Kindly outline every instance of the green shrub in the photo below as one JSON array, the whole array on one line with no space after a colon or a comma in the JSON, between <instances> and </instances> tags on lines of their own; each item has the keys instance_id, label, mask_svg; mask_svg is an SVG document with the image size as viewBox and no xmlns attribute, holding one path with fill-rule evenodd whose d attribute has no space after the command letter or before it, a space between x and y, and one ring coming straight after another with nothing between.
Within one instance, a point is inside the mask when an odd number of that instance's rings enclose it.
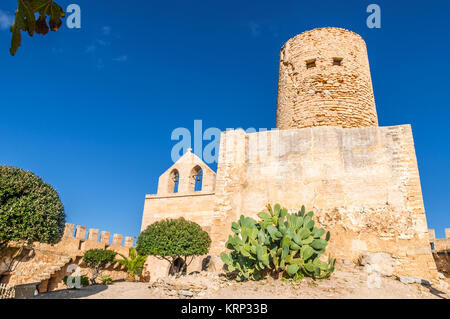
<instances>
[{"instance_id":1,"label":"green shrub","mask_svg":"<svg viewBox=\"0 0 450 319\"><path fill-rule=\"evenodd\" d=\"M5 166L0 166L0 249L5 247L9 241L24 241L28 243L37 242L54 244L58 242L63 234L65 223L65 218L64 207L60 200L59 196L55 189L31 172L16 168Z\"/></svg>"},{"instance_id":2,"label":"green shrub","mask_svg":"<svg viewBox=\"0 0 450 319\"><path fill-rule=\"evenodd\" d=\"M182 272L192 261L194 257L207 254L211 243L211 240L207 232L202 229L197 223L180 219L168 219L153 223L145 230L140 235L137 242L137 252L142 255L152 255L167 260L171 265L172 270L175 262L178 258L183 258L183 266L173 272ZM188 256L191 259L188 261Z\"/></svg>"},{"instance_id":3,"label":"green shrub","mask_svg":"<svg viewBox=\"0 0 450 319\"><path fill-rule=\"evenodd\" d=\"M314 227L313 212L305 213L304 205L299 212L294 214L289 214L286 208L281 209L280 204L275 204L274 209L268 204L268 212L262 212L257 215L263 220L257 222L252 218L241 216L238 222L233 222L231 227L234 235L229 237L225 247L231 250L230 254L222 253L221 258L226 265L226 273L236 273L236 279L240 281L249 279L258 280L269 274L281 273L283 276L297 280L302 278L306 275L315 278L328 278L334 270L336 260L328 256L328 263L320 261L319 257L325 252L330 236L330 231L322 238L325 233L325 229Z\"/></svg>"},{"instance_id":4,"label":"green shrub","mask_svg":"<svg viewBox=\"0 0 450 319\"><path fill-rule=\"evenodd\" d=\"M131 247L129 250L129 256L127 257L124 255L119 253L119 255L123 258L121 259L117 259L116 261L127 269L129 274L128 279L130 281L134 281L135 279L135 275L137 275L141 274L144 265L147 258L147 255L142 255L138 254L135 248Z\"/></svg>"},{"instance_id":5,"label":"green shrub","mask_svg":"<svg viewBox=\"0 0 450 319\"><path fill-rule=\"evenodd\" d=\"M89 281L88 277L84 276L73 276L75 277L71 277L72 282L76 282L78 278L79 278L81 285L82 286L84 287L89 286ZM67 286L69 286L67 282L69 276L65 276L63 279L63 283ZM75 290L78 287L74 287Z\"/></svg>"},{"instance_id":6,"label":"green shrub","mask_svg":"<svg viewBox=\"0 0 450 319\"><path fill-rule=\"evenodd\" d=\"M100 277L100 281L101 279L102 284L107 285L111 284L112 283L112 279L111 277L107 275L104 275Z\"/></svg>"},{"instance_id":7,"label":"green shrub","mask_svg":"<svg viewBox=\"0 0 450 319\"><path fill-rule=\"evenodd\" d=\"M96 279L100 274L101 270L106 267L106 266L115 262L115 258L117 253L111 250L101 249L90 249L84 253L83 258L83 264L92 269L93 271L91 278L91 283L94 284Z\"/></svg>"}]
</instances>

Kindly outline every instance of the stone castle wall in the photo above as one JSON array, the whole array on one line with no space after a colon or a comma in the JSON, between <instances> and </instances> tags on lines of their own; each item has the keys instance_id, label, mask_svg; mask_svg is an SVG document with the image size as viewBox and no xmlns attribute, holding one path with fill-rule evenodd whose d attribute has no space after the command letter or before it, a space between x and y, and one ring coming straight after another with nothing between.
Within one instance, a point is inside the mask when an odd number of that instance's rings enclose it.
<instances>
[{"instance_id":1,"label":"stone castle wall","mask_svg":"<svg viewBox=\"0 0 450 319\"><path fill-rule=\"evenodd\" d=\"M277 118L277 129L283 129L302 128L316 126L338 126L346 128L351 127L377 126L378 122L372 85L368 56L365 42L360 36L348 30L336 28L323 28L305 32L287 41L281 50L280 59Z\"/></svg>"},{"instance_id":2,"label":"stone castle wall","mask_svg":"<svg viewBox=\"0 0 450 319\"><path fill-rule=\"evenodd\" d=\"M214 206L215 194L199 192L198 194L190 194L165 196L153 195L147 195L145 205L143 223L142 221L141 231L145 230L147 226L157 221L169 217L168 212L170 212L170 218L176 219L181 218L188 220L194 220L207 231L211 231L212 220L211 216L214 216Z\"/></svg>"},{"instance_id":3,"label":"stone castle wall","mask_svg":"<svg viewBox=\"0 0 450 319\"><path fill-rule=\"evenodd\" d=\"M434 229L429 229L429 238L430 242L432 245L432 249L437 252L442 252L442 253L446 252L450 254L450 228L446 228L445 231L445 238L436 238L435 231Z\"/></svg>"},{"instance_id":4,"label":"stone castle wall","mask_svg":"<svg viewBox=\"0 0 450 319\"><path fill-rule=\"evenodd\" d=\"M330 230L332 234L329 250L336 257L356 261L362 252L388 252L397 261L396 274L416 276L432 280L436 279L436 266L432 258L411 127L407 124L402 126L357 128L348 129L328 127L320 127L246 134L243 130L222 133L221 139L221 153L217 176L216 197L221 199L216 207L218 211L227 210L229 218L223 226L223 236L215 239L218 246L222 246L229 232L230 225L240 214L256 218L256 214L264 209L267 203L278 203L289 209L298 209L303 205L315 212L316 220L324 227Z\"/></svg>"},{"instance_id":5,"label":"stone castle wall","mask_svg":"<svg viewBox=\"0 0 450 319\"><path fill-rule=\"evenodd\" d=\"M332 233L329 252L337 258L356 261L361 254L367 252L387 252L395 259L395 274L421 277L428 280L436 280L437 275L435 262L432 257L411 128L408 124L403 126L354 128L321 127L253 133L248 134L241 130L223 132L221 137L218 169L214 194L203 195L190 194L161 198L148 194L144 216L153 215L153 220L182 217L197 222L209 232L212 239L211 255L218 256L225 248L225 243L231 231L231 223L243 215L257 218L256 214L265 209L266 204L278 203L289 209L298 209L303 205L314 211L316 221Z\"/></svg>"},{"instance_id":6,"label":"stone castle wall","mask_svg":"<svg viewBox=\"0 0 450 319\"><path fill-rule=\"evenodd\" d=\"M431 245L433 253L434 260L435 260L438 271L442 273L445 277L450 278L450 228L445 228L445 238L436 238L434 229L429 229L429 238Z\"/></svg>"},{"instance_id":7,"label":"stone castle wall","mask_svg":"<svg viewBox=\"0 0 450 319\"><path fill-rule=\"evenodd\" d=\"M215 194L216 174L190 150L185 154L163 174L159 178L157 194L150 195L146 195L142 222L141 227L141 231L145 230L147 226L157 221L168 217L170 212L170 218L184 218L187 220L195 220L204 228L210 231L213 222ZM200 191L195 191L195 187L194 174L199 169L203 171L202 188ZM174 191L174 178L176 172L179 181L177 191Z\"/></svg>"},{"instance_id":8,"label":"stone castle wall","mask_svg":"<svg viewBox=\"0 0 450 319\"><path fill-rule=\"evenodd\" d=\"M158 219L183 217L197 222L210 232L212 241L211 254L216 256L225 249L225 243L230 233L231 223L241 215L254 217L268 205L277 203L289 209L298 209L303 205L315 212L318 223L333 233L328 251L337 258L356 261L363 253L386 252L395 259L395 274L421 277L435 282L438 276L431 251L412 132L410 125L378 127L378 123L366 45L360 36L347 30L336 28L322 28L303 33L288 41L281 50L278 94L277 123L278 130L247 134L242 130L222 132L217 173L206 182L207 193L187 191L185 178L181 194L168 194L164 191L173 188L169 177L174 167L179 166L186 172L192 171L194 165L201 165L201 160L189 152L160 177L157 195L147 195L144 211L143 227Z\"/></svg>"},{"instance_id":9,"label":"stone castle wall","mask_svg":"<svg viewBox=\"0 0 450 319\"><path fill-rule=\"evenodd\" d=\"M91 229L87 232L86 226L77 226L67 223L65 227L64 235L58 243L53 245L49 244L33 243L34 251L20 261L11 274L5 274L0 267L1 282L11 285L17 285L31 283L39 283L41 292L51 291L66 288L62 281L63 277L67 275L67 266L74 264L80 267L80 275L89 276L90 270L82 264L82 257L87 250L92 249L108 249L122 254L128 257L129 248L133 246L133 237L125 237L124 241L122 234L114 234L112 238L110 232ZM113 280L123 279L127 279L127 271L119 264L113 264L108 266L102 274L106 275L110 275ZM4 264L9 262L8 257L0 261L0 266Z\"/></svg>"}]
</instances>

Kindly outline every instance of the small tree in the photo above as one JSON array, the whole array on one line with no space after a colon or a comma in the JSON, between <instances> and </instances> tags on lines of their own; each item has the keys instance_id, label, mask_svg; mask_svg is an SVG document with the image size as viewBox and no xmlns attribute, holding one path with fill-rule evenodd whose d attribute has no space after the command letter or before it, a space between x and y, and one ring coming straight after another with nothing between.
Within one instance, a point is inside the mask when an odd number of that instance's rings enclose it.
<instances>
[{"instance_id":1,"label":"small tree","mask_svg":"<svg viewBox=\"0 0 450 319\"><path fill-rule=\"evenodd\" d=\"M93 270L91 278L91 284L95 284L96 279L100 274L102 269L104 269L107 265L115 262L115 258L117 253L111 250L101 249L90 249L84 253L83 258L83 262L85 265Z\"/></svg>"},{"instance_id":2,"label":"small tree","mask_svg":"<svg viewBox=\"0 0 450 319\"><path fill-rule=\"evenodd\" d=\"M182 258L184 264L176 270L177 275L191 263L194 257L207 254L211 243L211 240L207 232L203 230L197 223L180 219L169 219L160 221L154 223L141 233L137 242L137 252L142 255L152 255L165 260L169 262L173 270L176 259Z\"/></svg>"},{"instance_id":3,"label":"small tree","mask_svg":"<svg viewBox=\"0 0 450 319\"><path fill-rule=\"evenodd\" d=\"M144 264L147 258L147 255L142 255L138 254L135 248L131 247L129 250L129 258L124 255L119 253L119 255L123 258L121 259L117 259L116 262L117 262L123 266L128 270L129 277L127 278L131 281L135 281L135 277L136 273L138 275L142 272Z\"/></svg>"},{"instance_id":4,"label":"small tree","mask_svg":"<svg viewBox=\"0 0 450 319\"><path fill-rule=\"evenodd\" d=\"M15 242L15 247L10 248L16 250L12 255L11 261L8 267L8 271L12 271L14 260L20 258L25 246L30 246L33 242L37 242L53 244L58 242L63 234L65 223L65 218L64 207L60 200L59 196L54 188L32 173L28 171L7 166L0 166L0 258L6 250L8 243Z\"/></svg>"}]
</instances>

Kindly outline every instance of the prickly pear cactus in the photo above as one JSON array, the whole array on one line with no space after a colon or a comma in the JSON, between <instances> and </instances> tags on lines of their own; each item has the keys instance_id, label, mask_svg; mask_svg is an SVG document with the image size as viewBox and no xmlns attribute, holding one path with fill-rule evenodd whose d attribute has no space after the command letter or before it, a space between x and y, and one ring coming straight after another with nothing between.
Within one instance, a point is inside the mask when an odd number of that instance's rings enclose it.
<instances>
[{"instance_id":1,"label":"prickly pear cactus","mask_svg":"<svg viewBox=\"0 0 450 319\"><path fill-rule=\"evenodd\" d=\"M221 258L226 265L226 273L237 273L236 279L240 281L249 279L258 280L271 273L278 272L284 276L297 280L307 276L315 278L328 278L334 270L336 260L328 256L328 262L323 262L318 258L325 252L330 236L330 232L325 233L324 228L316 228L313 218L314 213L311 211L306 214L304 205L298 213L288 213L287 209L282 208L277 204L272 208L269 204L266 212L262 212L257 215L262 219L258 222L251 218L242 216L238 221L232 223L233 236L229 236L225 247L232 251L228 254L222 253Z\"/></svg>"}]
</instances>

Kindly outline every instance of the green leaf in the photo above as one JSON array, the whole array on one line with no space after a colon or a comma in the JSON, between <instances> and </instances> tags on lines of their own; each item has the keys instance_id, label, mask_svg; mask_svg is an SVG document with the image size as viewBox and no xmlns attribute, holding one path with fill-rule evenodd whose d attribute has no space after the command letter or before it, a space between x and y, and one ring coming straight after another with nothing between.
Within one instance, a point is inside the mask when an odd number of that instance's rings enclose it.
<instances>
[{"instance_id":1,"label":"green leaf","mask_svg":"<svg viewBox=\"0 0 450 319\"><path fill-rule=\"evenodd\" d=\"M306 239L302 240L301 245L309 245L314 241L314 237L312 236L307 237Z\"/></svg>"},{"instance_id":2,"label":"green leaf","mask_svg":"<svg viewBox=\"0 0 450 319\"><path fill-rule=\"evenodd\" d=\"M251 255L249 251L243 247L242 247L240 251L241 254L246 257L251 257Z\"/></svg>"},{"instance_id":3,"label":"green leaf","mask_svg":"<svg viewBox=\"0 0 450 319\"><path fill-rule=\"evenodd\" d=\"M312 220L310 216L309 217L308 215L304 217L304 221L303 223L304 227L309 228L307 227L306 227L311 220Z\"/></svg>"},{"instance_id":4,"label":"green leaf","mask_svg":"<svg viewBox=\"0 0 450 319\"><path fill-rule=\"evenodd\" d=\"M260 212L258 215L260 218L265 219L270 219L271 217L268 213L264 212Z\"/></svg>"},{"instance_id":5,"label":"green leaf","mask_svg":"<svg viewBox=\"0 0 450 319\"><path fill-rule=\"evenodd\" d=\"M311 233L310 232L307 228L302 227L298 232L297 234L301 239L302 240L303 240L309 237Z\"/></svg>"},{"instance_id":6,"label":"green leaf","mask_svg":"<svg viewBox=\"0 0 450 319\"><path fill-rule=\"evenodd\" d=\"M291 243L291 238L287 236L283 237L283 238L281 242L281 247L289 247Z\"/></svg>"},{"instance_id":7,"label":"green leaf","mask_svg":"<svg viewBox=\"0 0 450 319\"><path fill-rule=\"evenodd\" d=\"M312 232L313 236L316 238L320 238L325 232L326 231L322 228L318 229L319 228L314 228Z\"/></svg>"},{"instance_id":8,"label":"green leaf","mask_svg":"<svg viewBox=\"0 0 450 319\"><path fill-rule=\"evenodd\" d=\"M287 267L287 273L292 276L292 275L296 274L299 269L299 266L296 264L292 264Z\"/></svg>"},{"instance_id":9,"label":"green leaf","mask_svg":"<svg viewBox=\"0 0 450 319\"><path fill-rule=\"evenodd\" d=\"M309 262L308 263L304 265L304 267L308 272L312 273L314 272L316 268L311 261Z\"/></svg>"},{"instance_id":10,"label":"green leaf","mask_svg":"<svg viewBox=\"0 0 450 319\"><path fill-rule=\"evenodd\" d=\"M322 239L316 239L311 243L311 247L317 250L319 250L323 249L327 246L328 242L326 240Z\"/></svg>"},{"instance_id":11,"label":"green leaf","mask_svg":"<svg viewBox=\"0 0 450 319\"><path fill-rule=\"evenodd\" d=\"M232 264L232 260L231 259L226 253L222 253L220 256L222 261L227 265L231 265Z\"/></svg>"},{"instance_id":12,"label":"green leaf","mask_svg":"<svg viewBox=\"0 0 450 319\"><path fill-rule=\"evenodd\" d=\"M302 218L305 214L306 210L304 205L303 204L300 211L300 215Z\"/></svg>"},{"instance_id":13,"label":"green leaf","mask_svg":"<svg viewBox=\"0 0 450 319\"><path fill-rule=\"evenodd\" d=\"M298 245L301 245L302 243L301 238L298 234L294 234L292 237L294 242Z\"/></svg>"},{"instance_id":14,"label":"green leaf","mask_svg":"<svg viewBox=\"0 0 450 319\"><path fill-rule=\"evenodd\" d=\"M326 262L322 262L319 267L320 269L326 271L328 268L328 264Z\"/></svg>"},{"instance_id":15,"label":"green leaf","mask_svg":"<svg viewBox=\"0 0 450 319\"><path fill-rule=\"evenodd\" d=\"M304 260L308 260L314 253L314 250L309 246L304 246L302 254Z\"/></svg>"},{"instance_id":16,"label":"green leaf","mask_svg":"<svg viewBox=\"0 0 450 319\"><path fill-rule=\"evenodd\" d=\"M291 261L291 263L296 264L300 266L304 264L304 259L300 258L293 258Z\"/></svg>"},{"instance_id":17,"label":"green leaf","mask_svg":"<svg viewBox=\"0 0 450 319\"><path fill-rule=\"evenodd\" d=\"M263 257L263 249L261 245L257 245L256 247L256 251L257 259L260 261L262 261Z\"/></svg>"},{"instance_id":18,"label":"green leaf","mask_svg":"<svg viewBox=\"0 0 450 319\"><path fill-rule=\"evenodd\" d=\"M274 207L274 214L275 216L279 216L280 214L280 212L281 208L279 204L276 204Z\"/></svg>"},{"instance_id":19,"label":"green leaf","mask_svg":"<svg viewBox=\"0 0 450 319\"><path fill-rule=\"evenodd\" d=\"M267 205L267 209L268 209L270 215L273 216L273 211L271 205L269 205L271 204Z\"/></svg>"},{"instance_id":20,"label":"green leaf","mask_svg":"<svg viewBox=\"0 0 450 319\"><path fill-rule=\"evenodd\" d=\"M34 13L31 4L27 1L23 0L19 0L19 7L22 10L25 17L27 28L27 30L30 36L33 36L35 28L35 24L36 22Z\"/></svg>"},{"instance_id":21,"label":"green leaf","mask_svg":"<svg viewBox=\"0 0 450 319\"><path fill-rule=\"evenodd\" d=\"M13 27L11 28L12 32L12 36L10 52L12 56L14 56L21 44L21 34L20 29L16 27Z\"/></svg>"},{"instance_id":22,"label":"green leaf","mask_svg":"<svg viewBox=\"0 0 450 319\"><path fill-rule=\"evenodd\" d=\"M263 266L269 267L270 263L269 256L270 255L266 254L264 256L263 254L262 263L265 265Z\"/></svg>"},{"instance_id":23,"label":"green leaf","mask_svg":"<svg viewBox=\"0 0 450 319\"><path fill-rule=\"evenodd\" d=\"M282 235L275 226L271 225L270 224L267 228L267 230L273 239L278 240L282 237Z\"/></svg>"},{"instance_id":24,"label":"green leaf","mask_svg":"<svg viewBox=\"0 0 450 319\"><path fill-rule=\"evenodd\" d=\"M283 208L280 213L280 217L282 220L287 216L288 212L289 211L285 208Z\"/></svg>"}]
</instances>

